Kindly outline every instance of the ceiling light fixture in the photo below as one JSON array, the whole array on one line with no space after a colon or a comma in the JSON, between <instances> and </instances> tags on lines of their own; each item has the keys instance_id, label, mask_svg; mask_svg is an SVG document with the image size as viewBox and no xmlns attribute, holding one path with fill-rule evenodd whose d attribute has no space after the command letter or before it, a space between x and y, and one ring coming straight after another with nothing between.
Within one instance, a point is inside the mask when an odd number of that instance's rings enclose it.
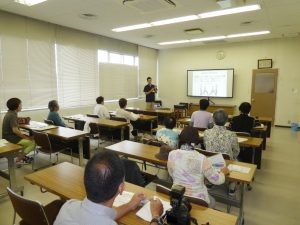
<instances>
[{"instance_id":1,"label":"ceiling light fixture","mask_svg":"<svg viewBox=\"0 0 300 225\"><path fill-rule=\"evenodd\" d=\"M225 36L216 36L212 37L208 37L204 38L192 39L189 41L194 42L201 42L208 41L219 40L224 39L227 37Z\"/></svg>"},{"instance_id":2,"label":"ceiling light fixture","mask_svg":"<svg viewBox=\"0 0 300 225\"><path fill-rule=\"evenodd\" d=\"M170 19L162 20L149 23L153 26L158 26L170 24L183 22L195 20L199 19L200 18L196 15L188 15L190 16L179 17Z\"/></svg>"},{"instance_id":3,"label":"ceiling light fixture","mask_svg":"<svg viewBox=\"0 0 300 225\"><path fill-rule=\"evenodd\" d=\"M150 27L151 27L151 24L147 23L143 23L145 24L140 24L124 27L123 27L112 29L112 31L116 32L120 32L139 29Z\"/></svg>"},{"instance_id":4,"label":"ceiling light fixture","mask_svg":"<svg viewBox=\"0 0 300 225\"><path fill-rule=\"evenodd\" d=\"M235 14L239 13L253 11L262 9L260 8L262 7L258 4L254 4L256 5L250 5L246 6L238 7L227 9L215 11L198 14L199 17L202 18L207 18L221 16L226 15Z\"/></svg>"},{"instance_id":5,"label":"ceiling light fixture","mask_svg":"<svg viewBox=\"0 0 300 225\"><path fill-rule=\"evenodd\" d=\"M164 42L158 43L160 45L164 45L179 44L191 42L188 40L180 40L176 41Z\"/></svg>"},{"instance_id":6,"label":"ceiling light fixture","mask_svg":"<svg viewBox=\"0 0 300 225\"><path fill-rule=\"evenodd\" d=\"M14 0L15 2L21 4L29 6L32 6L46 1L48 0Z\"/></svg>"},{"instance_id":7,"label":"ceiling light fixture","mask_svg":"<svg viewBox=\"0 0 300 225\"><path fill-rule=\"evenodd\" d=\"M230 38L234 38L241 37L252 36L261 35L268 34L271 32L269 31L260 31L258 32L244 33L236 34L228 35L225 37Z\"/></svg>"},{"instance_id":8,"label":"ceiling light fixture","mask_svg":"<svg viewBox=\"0 0 300 225\"><path fill-rule=\"evenodd\" d=\"M222 10L203 13L196 15L192 15L163 20L157 21L156 21L149 23L140 24L129 26L111 29L115 32L120 32L139 29L148 28L154 26L158 26L177 23L189 21L206 18L219 16L232 14L245 12L257 10L261 9L260 5L258 4L254 4L256 5L252 5L246 6L233 8Z\"/></svg>"},{"instance_id":9,"label":"ceiling light fixture","mask_svg":"<svg viewBox=\"0 0 300 225\"><path fill-rule=\"evenodd\" d=\"M194 39L188 40L182 40L166 42L157 43L160 45L164 45L179 44L191 42L203 42L216 40L220 40L228 38L233 38L242 37L251 36L262 35L272 33L269 31L257 31L259 32L243 33L239 34L235 34L224 36L217 36L201 38Z\"/></svg>"}]
</instances>

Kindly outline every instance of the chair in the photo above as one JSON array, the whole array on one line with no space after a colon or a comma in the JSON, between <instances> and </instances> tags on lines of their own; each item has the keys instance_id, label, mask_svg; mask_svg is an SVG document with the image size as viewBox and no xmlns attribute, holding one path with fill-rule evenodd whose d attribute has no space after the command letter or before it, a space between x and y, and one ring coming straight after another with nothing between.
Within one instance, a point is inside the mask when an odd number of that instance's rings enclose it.
<instances>
[{"instance_id":1,"label":"chair","mask_svg":"<svg viewBox=\"0 0 300 225\"><path fill-rule=\"evenodd\" d=\"M165 194L169 196L172 187L172 183L167 181L165 181L163 185L161 181L160 184L156 184L156 190L157 192ZM189 202L206 207L208 207L208 203L205 201L203 199L191 196L184 195L189 201Z\"/></svg>"},{"instance_id":2,"label":"chair","mask_svg":"<svg viewBox=\"0 0 300 225\"><path fill-rule=\"evenodd\" d=\"M162 101L160 100L156 100L155 99L154 104L159 104L159 107L162 107Z\"/></svg>"},{"instance_id":3,"label":"chair","mask_svg":"<svg viewBox=\"0 0 300 225\"><path fill-rule=\"evenodd\" d=\"M199 148L195 148L195 150L204 155L210 157L208 156L212 156L220 153L217 152L213 152L204 150ZM227 154L223 153L222 155L225 160L230 160L230 156Z\"/></svg>"},{"instance_id":4,"label":"chair","mask_svg":"<svg viewBox=\"0 0 300 225\"><path fill-rule=\"evenodd\" d=\"M52 120L44 119L44 123L45 123L49 125L55 125L53 121Z\"/></svg>"},{"instance_id":5,"label":"chair","mask_svg":"<svg viewBox=\"0 0 300 225\"><path fill-rule=\"evenodd\" d=\"M90 114L86 114L87 117L98 118L100 117L98 115Z\"/></svg>"},{"instance_id":6,"label":"chair","mask_svg":"<svg viewBox=\"0 0 300 225\"><path fill-rule=\"evenodd\" d=\"M198 131L204 132L207 128L203 128L197 127Z\"/></svg>"},{"instance_id":7,"label":"chair","mask_svg":"<svg viewBox=\"0 0 300 225\"><path fill-rule=\"evenodd\" d=\"M187 110L185 105L177 104L179 105L174 105L174 115L176 119L182 118L187 116Z\"/></svg>"},{"instance_id":8,"label":"chair","mask_svg":"<svg viewBox=\"0 0 300 225\"><path fill-rule=\"evenodd\" d=\"M45 206L41 205L42 204L37 201L35 201L29 200L15 193L8 187L7 186L7 191L13 206L15 212L14 213L13 224L15 224L16 216L16 212L21 218L20 225L51 225L53 224L60 209L64 203L64 201L60 200L55 200Z\"/></svg>"},{"instance_id":9,"label":"chair","mask_svg":"<svg viewBox=\"0 0 300 225\"><path fill-rule=\"evenodd\" d=\"M50 141L47 133L35 131L32 131L35 142L37 146L37 147L34 151L34 158L32 166L33 171L34 169L34 167L36 155L39 152L41 152L50 156L50 161L52 164L53 165L57 163L58 159L58 153L64 150L69 149L71 153L71 162L73 162L72 149L61 144L53 141L52 144ZM52 154L56 154L56 162L54 163L52 163L52 157L51 159Z\"/></svg>"}]
</instances>

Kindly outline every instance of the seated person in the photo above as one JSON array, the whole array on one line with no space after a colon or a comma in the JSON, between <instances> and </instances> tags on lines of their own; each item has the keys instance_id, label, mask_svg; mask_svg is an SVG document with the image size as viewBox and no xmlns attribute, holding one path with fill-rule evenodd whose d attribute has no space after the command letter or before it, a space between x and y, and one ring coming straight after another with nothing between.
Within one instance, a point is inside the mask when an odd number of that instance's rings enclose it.
<instances>
[{"instance_id":1,"label":"seated person","mask_svg":"<svg viewBox=\"0 0 300 225\"><path fill-rule=\"evenodd\" d=\"M212 129L205 130L204 133L204 145L207 151L217 152L222 153L228 154L229 155L231 159L237 160L237 156L239 155L239 150L240 152L237 136L234 132L227 130L225 126L224 126L227 121L228 117L227 113L222 109L218 110L216 110L213 114L214 124L215 124Z\"/></svg>"},{"instance_id":2,"label":"seated person","mask_svg":"<svg viewBox=\"0 0 300 225\"><path fill-rule=\"evenodd\" d=\"M63 120L58 113L58 112L60 108L58 102L55 100L50 100L48 104L49 111L47 119L50 120L52 120L56 126L67 127ZM76 140L75 140L64 142L59 139L55 137L49 136L51 142L54 142L59 145L63 145L63 146L72 148L74 154L75 153L79 153L78 141ZM90 157L90 149L89 151L90 145L89 138L87 137L85 137L83 141L83 150L84 158L89 159Z\"/></svg>"},{"instance_id":3,"label":"seated person","mask_svg":"<svg viewBox=\"0 0 300 225\"><path fill-rule=\"evenodd\" d=\"M127 105L127 100L125 98L121 98L120 100L119 98L119 104L120 108L116 110L116 117L124 118L128 121L126 122L134 121L138 120L140 117L140 115L127 111L125 109ZM131 124L129 126L130 128L131 133L133 131L133 127Z\"/></svg>"},{"instance_id":4,"label":"seated person","mask_svg":"<svg viewBox=\"0 0 300 225\"><path fill-rule=\"evenodd\" d=\"M53 225L85 224L88 225L104 225L108 224L113 225L117 225L116 220L125 215L131 211L136 209L146 197L143 193L136 193L129 202L114 209L112 209L115 198L124 191L125 187L125 181L124 183L125 174L122 162L118 156L111 152L105 151L96 154L89 160L85 168L84 177L84 183L86 194L86 196L83 201L73 199L66 202L62 207ZM158 200L151 200L151 204L150 208L153 220L150 224L153 225L159 225L156 221L161 215L163 211L162 203Z\"/></svg>"},{"instance_id":5,"label":"seated person","mask_svg":"<svg viewBox=\"0 0 300 225\"><path fill-rule=\"evenodd\" d=\"M209 195L206 187L204 183L204 179L207 178L210 183L218 185L225 182L225 176L230 173L228 169L229 168L225 167L218 173L212 166L211 162L202 154L193 149L192 142L186 142L180 139L183 144L180 149L174 150L169 153L167 165L168 171L170 175L173 179L173 184L181 185L186 188L185 195L191 196L202 199L209 204L209 207L214 208L215 204L215 200Z\"/></svg>"},{"instance_id":6,"label":"seated person","mask_svg":"<svg viewBox=\"0 0 300 225\"><path fill-rule=\"evenodd\" d=\"M98 115L99 118L103 118L110 119L110 115L108 110L107 109L104 105L104 98L102 96L98 96L100 97L97 97L96 102L97 103L94 109L93 113L94 115Z\"/></svg>"},{"instance_id":7,"label":"seated person","mask_svg":"<svg viewBox=\"0 0 300 225\"><path fill-rule=\"evenodd\" d=\"M233 117L230 126L232 131L239 132L248 132L250 135L255 123L255 119L254 118L249 116L248 114L250 113L251 108L251 104L247 102L243 102L239 107L240 115L238 116Z\"/></svg>"},{"instance_id":8,"label":"seated person","mask_svg":"<svg viewBox=\"0 0 300 225\"><path fill-rule=\"evenodd\" d=\"M6 103L8 110L4 117L2 125L2 138L7 140L9 142L23 146L23 151L21 155L17 157L17 159L16 163L20 165L23 163L30 163L33 159L27 156L35 147L35 143L31 137L25 135L20 131L19 126L17 122L18 112L22 111L22 103L20 99L16 98L11 98Z\"/></svg>"},{"instance_id":9,"label":"seated person","mask_svg":"<svg viewBox=\"0 0 300 225\"><path fill-rule=\"evenodd\" d=\"M183 130L181 132L179 136L179 148L182 144L187 143L191 143L191 145L196 146L201 144L201 140L200 138L198 129L194 127L190 126L185 126ZM200 147L201 149L201 146Z\"/></svg>"},{"instance_id":10,"label":"seated person","mask_svg":"<svg viewBox=\"0 0 300 225\"><path fill-rule=\"evenodd\" d=\"M209 101L206 99L202 99L199 101L200 109L201 110L193 112L191 118L191 125L198 128L211 128L213 125L213 119L211 113L206 111L209 105Z\"/></svg>"},{"instance_id":11,"label":"seated person","mask_svg":"<svg viewBox=\"0 0 300 225\"><path fill-rule=\"evenodd\" d=\"M48 109L50 110L48 114L47 120L50 120L54 122L54 125L59 126L66 127L66 125L58 113L59 109L59 105L57 101L56 100L53 100L49 101L48 105Z\"/></svg>"},{"instance_id":12,"label":"seated person","mask_svg":"<svg viewBox=\"0 0 300 225\"><path fill-rule=\"evenodd\" d=\"M163 128L157 131L156 135L156 139L160 141L161 141L169 146L173 149L177 149L178 147L179 136L178 132L174 131L173 128L175 127L176 123L176 122L175 118L171 117L165 117L164 122L165 128Z\"/></svg>"}]
</instances>

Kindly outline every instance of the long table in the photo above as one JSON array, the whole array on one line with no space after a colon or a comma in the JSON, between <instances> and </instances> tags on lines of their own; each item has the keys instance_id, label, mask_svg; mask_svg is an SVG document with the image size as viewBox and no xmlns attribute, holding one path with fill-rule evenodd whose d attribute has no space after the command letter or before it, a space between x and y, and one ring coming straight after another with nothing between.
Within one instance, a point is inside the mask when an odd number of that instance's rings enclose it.
<instances>
[{"instance_id":1,"label":"long table","mask_svg":"<svg viewBox=\"0 0 300 225\"><path fill-rule=\"evenodd\" d=\"M82 115L78 114L80 115L63 116L64 119L76 122L76 121L83 122L94 123L100 126L113 129L121 129L121 140L124 140L124 132L126 125L127 127L129 123L128 122L112 120L101 118L95 118Z\"/></svg>"},{"instance_id":2,"label":"long table","mask_svg":"<svg viewBox=\"0 0 300 225\"><path fill-rule=\"evenodd\" d=\"M65 127L60 127L59 126L49 129L45 129L41 131L44 132L51 136L55 137L61 140L66 141L74 140L78 140L79 150L79 165L82 166L83 164L83 138L89 133L82 131ZM22 128L30 131L33 130L35 129L29 126L31 125L20 125L21 129Z\"/></svg>"},{"instance_id":3,"label":"long table","mask_svg":"<svg viewBox=\"0 0 300 225\"><path fill-rule=\"evenodd\" d=\"M26 175L24 178L33 184L37 185L58 196L66 200L71 199L77 199L81 200L84 199L86 195L83 182L83 177L84 169L71 163L65 162L34 173ZM208 208L192 204L191 216L195 217L199 224L205 224L208 222L212 225L235 225L237 221L237 217L236 216L225 213ZM147 189L128 183L126 183L125 190L131 192L141 192L146 194L147 198L149 198L155 195L165 200L169 200L169 197L160 193ZM117 221L119 224L138 225L145 225L150 224L136 216L136 210L129 213Z\"/></svg>"},{"instance_id":4,"label":"long table","mask_svg":"<svg viewBox=\"0 0 300 225\"><path fill-rule=\"evenodd\" d=\"M10 188L16 192L21 192L22 196L23 194L23 188L22 186L18 187L17 185L15 171L15 163L14 158L17 157L19 151L22 150L23 147L19 145L11 143L5 143L5 145L0 147L0 157L4 157L7 158L8 162L8 173L6 173L2 171L0 171L0 176L4 177L5 179L9 180L9 184ZM5 192L0 194L0 197L6 196L7 194L6 190Z\"/></svg>"},{"instance_id":5,"label":"long table","mask_svg":"<svg viewBox=\"0 0 300 225\"><path fill-rule=\"evenodd\" d=\"M152 163L156 165L167 166L167 160L161 160L155 157L156 154L159 153L160 149L159 147L130 141L123 141L116 144L112 145L106 147L107 150L112 151L118 154L135 159L141 160ZM256 169L256 165L230 160L226 160L227 165L230 164L242 166L250 169L249 173L241 173L233 171L226 177L228 180L238 182L240 183L240 204L239 219L241 225L243 220L244 194L244 184L250 184L253 180Z\"/></svg>"}]
</instances>

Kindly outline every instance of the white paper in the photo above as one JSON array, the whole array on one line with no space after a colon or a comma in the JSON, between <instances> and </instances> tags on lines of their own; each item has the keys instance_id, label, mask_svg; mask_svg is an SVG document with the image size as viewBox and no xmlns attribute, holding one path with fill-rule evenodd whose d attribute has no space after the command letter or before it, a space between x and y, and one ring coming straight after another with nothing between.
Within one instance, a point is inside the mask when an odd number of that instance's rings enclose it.
<instances>
[{"instance_id":1,"label":"white paper","mask_svg":"<svg viewBox=\"0 0 300 225\"><path fill-rule=\"evenodd\" d=\"M136 214L138 216L144 220L150 222L151 222L152 218L150 207L150 201L144 205ZM162 203L163 205L164 211L162 215L164 215L167 210L171 208L170 202L168 201L161 200L160 198L158 199L160 199ZM158 198L158 197L154 196L154 198Z\"/></svg>"},{"instance_id":2,"label":"white paper","mask_svg":"<svg viewBox=\"0 0 300 225\"><path fill-rule=\"evenodd\" d=\"M248 173L250 172L250 168L242 166L230 164L228 167L229 170L232 171L243 173Z\"/></svg>"},{"instance_id":3,"label":"white paper","mask_svg":"<svg viewBox=\"0 0 300 225\"><path fill-rule=\"evenodd\" d=\"M57 127L53 125L49 125L45 123L41 122L34 121L30 121L30 124L28 126L30 129L35 130L41 131L44 130L56 128Z\"/></svg>"},{"instance_id":4,"label":"white paper","mask_svg":"<svg viewBox=\"0 0 300 225\"><path fill-rule=\"evenodd\" d=\"M220 170L225 167L226 164L222 154L221 153L208 157L208 159L211 163L214 168L218 170Z\"/></svg>"},{"instance_id":5,"label":"white paper","mask_svg":"<svg viewBox=\"0 0 300 225\"><path fill-rule=\"evenodd\" d=\"M238 137L238 143L240 143L248 140L249 139L245 138Z\"/></svg>"},{"instance_id":6,"label":"white paper","mask_svg":"<svg viewBox=\"0 0 300 225\"><path fill-rule=\"evenodd\" d=\"M135 193L131 192L123 191L121 196L120 193L116 198L113 204L114 207L117 207L127 203L130 201L134 194Z\"/></svg>"},{"instance_id":7,"label":"white paper","mask_svg":"<svg viewBox=\"0 0 300 225\"><path fill-rule=\"evenodd\" d=\"M6 139L0 139L0 147L4 147L8 142Z\"/></svg>"}]
</instances>

